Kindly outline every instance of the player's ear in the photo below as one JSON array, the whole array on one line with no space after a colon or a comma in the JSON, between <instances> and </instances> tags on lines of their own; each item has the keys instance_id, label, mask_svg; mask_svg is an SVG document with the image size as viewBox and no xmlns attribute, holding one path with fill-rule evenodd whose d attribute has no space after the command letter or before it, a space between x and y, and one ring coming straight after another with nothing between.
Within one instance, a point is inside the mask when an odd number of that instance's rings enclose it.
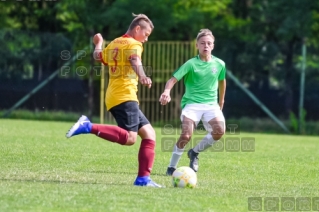
<instances>
[{"instance_id":1,"label":"player's ear","mask_svg":"<svg viewBox=\"0 0 319 212\"><path fill-rule=\"evenodd\" d=\"M142 26L138 25L135 27L135 32L136 32L140 31L141 27Z\"/></svg>"},{"instance_id":2,"label":"player's ear","mask_svg":"<svg viewBox=\"0 0 319 212\"><path fill-rule=\"evenodd\" d=\"M198 42L196 42L196 49L198 49Z\"/></svg>"}]
</instances>

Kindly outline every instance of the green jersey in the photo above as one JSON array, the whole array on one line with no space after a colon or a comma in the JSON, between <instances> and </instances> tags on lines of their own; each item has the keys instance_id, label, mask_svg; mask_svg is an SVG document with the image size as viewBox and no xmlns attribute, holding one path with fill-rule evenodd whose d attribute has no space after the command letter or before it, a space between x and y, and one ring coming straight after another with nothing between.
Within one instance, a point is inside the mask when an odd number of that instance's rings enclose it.
<instances>
[{"instance_id":1,"label":"green jersey","mask_svg":"<svg viewBox=\"0 0 319 212\"><path fill-rule=\"evenodd\" d=\"M218 81L225 79L226 72L225 63L220 59L211 55L212 59L208 62L202 61L198 55L185 63L173 73L173 77L175 77L179 82L184 76L184 82L186 90L182 98L181 103L181 107L184 108L186 104L199 103L213 105L218 105Z\"/></svg>"}]
</instances>

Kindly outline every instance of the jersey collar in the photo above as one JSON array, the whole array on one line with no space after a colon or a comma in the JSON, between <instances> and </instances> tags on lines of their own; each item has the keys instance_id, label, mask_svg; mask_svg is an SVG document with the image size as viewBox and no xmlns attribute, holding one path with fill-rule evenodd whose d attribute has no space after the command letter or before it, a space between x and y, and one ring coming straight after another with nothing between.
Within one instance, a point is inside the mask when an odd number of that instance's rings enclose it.
<instances>
[{"instance_id":1,"label":"jersey collar","mask_svg":"<svg viewBox=\"0 0 319 212\"><path fill-rule=\"evenodd\" d=\"M126 34L125 34L121 37L128 38L132 38L130 35Z\"/></svg>"},{"instance_id":2,"label":"jersey collar","mask_svg":"<svg viewBox=\"0 0 319 212\"><path fill-rule=\"evenodd\" d=\"M204 62L208 63L206 61L202 61L200 58L199 54L195 57L197 57L197 59L203 62ZM212 54L211 57L211 61L207 61L210 62L214 60L214 56Z\"/></svg>"}]
</instances>

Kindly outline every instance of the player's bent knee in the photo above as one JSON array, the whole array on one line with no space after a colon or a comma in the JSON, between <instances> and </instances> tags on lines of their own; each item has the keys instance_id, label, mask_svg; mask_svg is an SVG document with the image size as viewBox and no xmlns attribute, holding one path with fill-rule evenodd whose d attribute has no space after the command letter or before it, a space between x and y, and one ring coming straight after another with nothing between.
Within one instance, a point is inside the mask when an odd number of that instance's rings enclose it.
<instances>
[{"instance_id":1,"label":"player's bent knee","mask_svg":"<svg viewBox=\"0 0 319 212\"><path fill-rule=\"evenodd\" d=\"M225 133L224 131L219 131L221 132L215 133L213 131L212 136L215 141L220 140Z\"/></svg>"},{"instance_id":2,"label":"player's bent knee","mask_svg":"<svg viewBox=\"0 0 319 212\"><path fill-rule=\"evenodd\" d=\"M129 142L125 143L125 146L131 146L135 144L135 142L131 142L127 141Z\"/></svg>"},{"instance_id":3,"label":"player's bent knee","mask_svg":"<svg viewBox=\"0 0 319 212\"><path fill-rule=\"evenodd\" d=\"M156 134L154 129L153 128L151 129L146 133L146 137L152 140L156 140Z\"/></svg>"},{"instance_id":4,"label":"player's bent knee","mask_svg":"<svg viewBox=\"0 0 319 212\"><path fill-rule=\"evenodd\" d=\"M214 135L213 138L216 142L217 141L221 139L223 135Z\"/></svg>"},{"instance_id":5,"label":"player's bent knee","mask_svg":"<svg viewBox=\"0 0 319 212\"><path fill-rule=\"evenodd\" d=\"M192 135L187 134L183 134L180 136L180 140L188 142L189 140L190 142L191 136Z\"/></svg>"},{"instance_id":6,"label":"player's bent knee","mask_svg":"<svg viewBox=\"0 0 319 212\"><path fill-rule=\"evenodd\" d=\"M129 135L126 143L124 144L128 146L134 145L137 139L137 133L135 132L129 132Z\"/></svg>"},{"instance_id":7,"label":"player's bent knee","mask_svg":"<svg viewBox=\"0 0 319 212\"><path fill-rule=\"evenodd\" d=\"M129 138L125 144L126 146L130 146L135 144L136 140L136 137L135 139L133 138Z\"/></svg>"},{"instance_id":8,"label":"player's bent knee","mask_svg":"<svg viewBox=\"0 0 319 212\"><path fill-rule=\"evenodd\" d=\"M156 140L156 134L154 129L150 124L146 124L148 125L145 125L141 128L140 128L138 132L139 136L143 139L147 139Z\"/></svg>"}]
</instances>

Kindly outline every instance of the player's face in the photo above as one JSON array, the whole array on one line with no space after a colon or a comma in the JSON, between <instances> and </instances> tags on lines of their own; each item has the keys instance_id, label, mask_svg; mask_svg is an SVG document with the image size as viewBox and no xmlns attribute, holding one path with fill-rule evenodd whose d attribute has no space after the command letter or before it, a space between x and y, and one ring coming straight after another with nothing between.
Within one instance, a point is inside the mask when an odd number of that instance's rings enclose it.
<instances>
[{"instance_id":1,"label":"player's face","mask_svg":"<svg viewBox=\"0 0 319 212\"><path fill-rule=\"evenodd\" d=\"M211 55L211 51L213 50L214 46L214 40L211 36L207 35L202 37L197 41L196 46L199 51L199 54L205 56Z\"/></svg>"},{"instance_id":2,"label":"player's face","mask_svg":"<svg viewBox=\"0 0 319 212\"><path fill-rule=\"evenodd\" d=\"M135 36L134 38L138 41L142 42L143 43L148 41L148 37L149 37L152 31L151 27L148 24L147 27L142 28L144 27L137 26L135 30Z\"/></svg>"}]
</instances>

